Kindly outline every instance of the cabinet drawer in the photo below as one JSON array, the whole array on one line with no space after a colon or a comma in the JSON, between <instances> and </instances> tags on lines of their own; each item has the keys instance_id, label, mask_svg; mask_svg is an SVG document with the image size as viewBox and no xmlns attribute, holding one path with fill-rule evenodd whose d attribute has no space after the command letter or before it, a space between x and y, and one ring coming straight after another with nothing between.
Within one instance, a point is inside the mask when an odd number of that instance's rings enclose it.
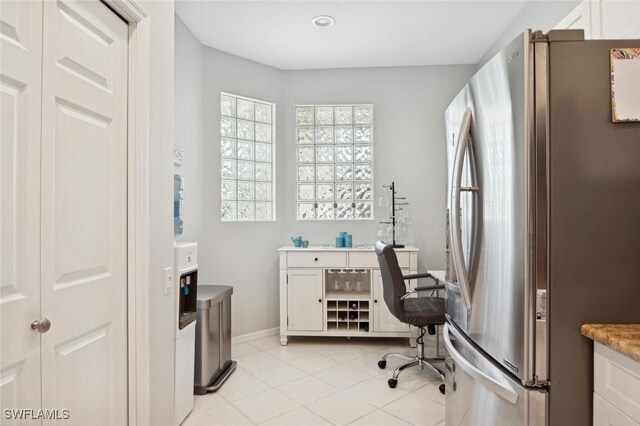
<instances>
[{"instance_id":1,"label":"cabinet drawer","mask_svg":"<svg viewBox=\"0 0 640 426\"><path fill-rule=\"evenodd\" d=\"M593 426L606 426L610 425L623 426L640 426L640 424L634 421L596 393L594 393L593 398L594 407L593 410Z\"/></svg>"},{"instance_id":2,"label":"cabinet drawer","mask_svg":"<svg viewBox=\"0 0 640 426\"><path fill-rule=\"evenodd\" d=\"M349 268L370 268L379 269L379 264L377 258L376 252L349 252ZM397 252L396 254L400 268L410 268L410 254L407 252Z\"/></svg>"},{"instance_id":3,"label":"cabinet drawer","mask_svg":"<svg viewBox=\"0 0 640 426\"><path fill-rule=\"evenodd\" d=\"M636 422L640 424L640 400L638 396L640 393L640 363L633 360L605 346L596 342L594 346L594 391L600 396Z\"/></svg>"},{"instance_id":4,"label":"cabinet drawer","mask_svg":"<svg viewBox=\"0 0 640 426\"><path fill-rule=\"evenodd\" d=\"M347 266L347 256L346 252L331 252L329 251L325 252L321 251L319 252L289 252L287 255L287 265L289 268L296 267L310 267L333 268L343 268Z\"/></svg>"}]
</instances>

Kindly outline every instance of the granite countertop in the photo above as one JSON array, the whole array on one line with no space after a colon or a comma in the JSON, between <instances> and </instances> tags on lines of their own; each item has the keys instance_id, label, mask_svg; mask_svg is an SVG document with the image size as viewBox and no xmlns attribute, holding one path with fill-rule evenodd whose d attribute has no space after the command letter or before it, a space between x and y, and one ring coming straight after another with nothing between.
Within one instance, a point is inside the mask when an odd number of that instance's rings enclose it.
<instances>
[{"instance_id":1,"label":"granite countertop","mask_svg":"<svg viewBox=\"0 0 640 426\"><path fill-rule=\"evenodd\" d=\"M640 362L640 324L583 324L581 327L581 334L618 352L636 361Z\"/></svg>"}]
</instances>

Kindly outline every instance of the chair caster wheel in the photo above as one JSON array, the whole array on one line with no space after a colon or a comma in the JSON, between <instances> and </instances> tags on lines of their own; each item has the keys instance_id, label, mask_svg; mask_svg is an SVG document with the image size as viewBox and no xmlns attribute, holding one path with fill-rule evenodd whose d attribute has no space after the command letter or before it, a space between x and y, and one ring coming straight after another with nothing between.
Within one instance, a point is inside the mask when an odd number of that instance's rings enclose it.
<instances>
[{"instance_id":1,"label":"chair caster wheel","mask_svg":"<svg viewBox=\"0 0 640 426\"><path fill-rule=\"evenodd\" d=\"M385 369L386 365L386 360L380 360L382 361L378 361L378 367L381 369Z\"/></svg>"},{"instance_id":2,"label":"chair caster wheel","mask_svg":"<svg viewBox=\"0 0 640 426\"><path fill-rule=\"evenodd\" d=\"M395 379L389 379L388 382L389 387L391 388L395 388L397 385L397 380Z\"/></svg>"},{"instance_id":3,"label":"chair caster wheel","mask_svg":"<svg viewBox=\"0 0 640 426\"><path fill-rule=\"evenodd\" d=\"M445 393L445 384L441 384L440 386L439 384L439 389L440 393L444 395Z\"/></svg>"}]
</instances>

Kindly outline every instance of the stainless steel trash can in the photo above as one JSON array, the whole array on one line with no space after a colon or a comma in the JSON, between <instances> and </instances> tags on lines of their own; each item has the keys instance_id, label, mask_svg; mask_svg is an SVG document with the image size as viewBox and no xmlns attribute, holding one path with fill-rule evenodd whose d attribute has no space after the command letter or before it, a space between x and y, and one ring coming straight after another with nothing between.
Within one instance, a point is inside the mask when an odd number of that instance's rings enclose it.
<instances>
[{"instance_id":1,"label":"stainless steel trash can","mask_svg":"<svg viewBox=\"0 0 640 426\"><path fill-rule=\"evenodd\" d=\"M197 304L195 368L194 393L200 395L216 391L235 369L237 363L231 359L231 296L233 292L233 286L211 285L198 285Z\"/></svg>"}]
</instances>

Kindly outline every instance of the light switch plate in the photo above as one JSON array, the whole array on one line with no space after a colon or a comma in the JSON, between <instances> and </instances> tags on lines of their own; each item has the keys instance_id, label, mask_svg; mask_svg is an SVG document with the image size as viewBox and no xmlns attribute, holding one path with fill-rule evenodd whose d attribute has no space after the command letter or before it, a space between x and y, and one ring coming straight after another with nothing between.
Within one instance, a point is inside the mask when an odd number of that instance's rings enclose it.
<instances>
[{"instance_id":1,"label":"light switch plate","mask_svg":"<svg viewBox=\"0 0 640 426\"><path fill-rule=\"evenodd\" d=\"M171 294L173 290L173 269L172 267L168 267L164 269L164 286L163 290L165 295Z\"/></svg>"}]
</instances>

